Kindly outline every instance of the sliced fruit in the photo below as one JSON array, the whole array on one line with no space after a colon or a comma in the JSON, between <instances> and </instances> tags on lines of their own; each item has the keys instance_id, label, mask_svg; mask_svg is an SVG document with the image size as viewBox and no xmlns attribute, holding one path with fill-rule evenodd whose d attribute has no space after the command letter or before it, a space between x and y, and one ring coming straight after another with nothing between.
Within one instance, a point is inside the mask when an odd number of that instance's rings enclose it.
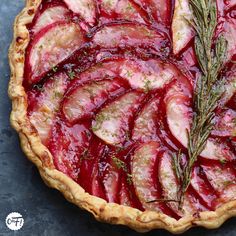
<instances>
[{"instance_id":1,"label":"sliced fruit","mask_svg":"<svg viewBox=\"0 0 236 236\"><path fill-rule=\"evenodd\" d=\"M190 124L192 117L192 110L190 101L191 97L189 94L190 92L189 90L187 94L187 89L183 90L178 83L170 87L167 93L165 98L166 106L166 113L168 125L171 132L174 137L185 147L187 147L188 141L187 132L190 128ZM215 139L209 138L206 143L206 145L204 149L200 155L205 158L219 160L219 159L230 160L234 160L235 156L225 144Z\"/></svg>"},{"instance_id":2,"label":"sliced fruit","mask_svg":"<svg viewBox=\"0 0 236 236\"><path fill-rule=\"evenodd\" d=\"M60 21L64 21L67 17L69 12L68 9L62 6L53 6L51 7L46 9L37 19L33 28L33 29L34 35L42 29L53 23Z\"/></svg>"},{"instance_id":3,"label":"sliced fruit","mask_svg":"<svg viewBox=\"0 0 236 236\"><path fill-rule=\"evenodd\" d=\"M157 142L150 142L140 146L135 152L132 161L132 170L131 170L134 187L137 195L141 203L146 210L150 210L161 211L160 203L158 201L154 201L161 198L161 194L158 189L157 182L157 174L156 169L160 153L160 144Z\"/></svg>"},{"instance_id":4,"label":"sliced fruit","mask_svg":"<svg viewBox=\"0 0 236 236\"><path fill-rule=\"evenodd\" d=\"M221 16L220 17L225 15L225 12L227 12L236 5L236 1L234 0L226 1L228 0L218 0L216 1L217 5L218 14L219 16L217 17Z\"/></svg>"},{"instance_id":5,"label":"sliced fruit","mask_svg":"<svg viewBox=\"0 0 236 236\"><path fill-rule=\"evenodd\" d=\"M88 81L97 80L106 77L115 77L119 76L121 66L124 64L124 59L115 59L111 60L103 61L99 62L85 71L80 75L80 80L84 81Z\"/></svg>"},{"instance_id":6,"label":"sliced fruit","mask_svg":"<svg viewBox=\"0 0 236 236\"><path fill-rule=\"evenodd\" d=\"M224 93L220 101L220 105L223 106L227 105L227 104L232 98L236 93L236 75L234 71L236 71L236 67L234 65L231 69L228 76L227 75L227 79L226 83L223 88ZM230 74L232 72L234 73Z\"/></svg>"},{"instance_id":7,"label":"sliced fruit","mask_svg":"<svg viewBox=\"0 0 236 236\"><path fill-rule=\"evenodd\" d=\"M150 59L146 61L140 60L136 59L138 60L126 60L122 66L120 72L120 76L128 80L132 88L137 89L142 89L146 92L159 88L162 88L172 80L175 76L178 77L180 73L177 68L173 65L169 63L163 62L159 60Z\"/></svg>"},{"instance_id":8,"label":"sliced fruit","mask_svg":"<svg viewBox=\"0 0 236 236\"><path fill-rule=\"evenodd\" d=\"M36 100L34 103L33 109L30 113L30 121L34 126L38 132L39 135L41 139L44 144L47 144L48 140L50 137L50 132L53 126L58 108L59 110L60 103L62 100L67 87L67 77L64 73L60 73L62 74L56 75L43 86L40 93L36 96Z\"/></svg>"},{"instance_id":9,"label":"sliced fruit","mask_svg":"<svg viewBox=\"0 0 236 236\"><path fill-rule=\"evenodd\" d=\"M69 9L75 13L80 15L85 21L92 25L95 23L96 8L95 1L93 0L64 0L64 1L67 5Z\"/></svg>"},{"instance_id":10,"label":"sliced fruit","mask_svg":"<svg viewBox=\"0 0 236 236\"><path fill-rule=\"evenodd\" d=\"M183 89L182 89L180 84L179 83L175 83L167 92L165 99L166 105L166 110L167 122L169 126L169 128L174 137L176 137L179 142L184 146L186 147L188 142L187 134L187 130L191 129L190 128L190 121L192 118L191 99L191 95L189 90L187 94Z\"/></svg>"},{"instance_id":11,"label":"sliced fruit","mask_svg":"<svg viewBox=\"0 0 236 236\"><path fill-rule=\"evenodd\" d=\"M103 186L99 177L99 173L98 170L93 172L92 180L90 184L91 184L91 193L94 197L95 196L105 199L106 201L107 199L103 190Z\"/></svg>"},{"instance_id":12,"label":"sliced fruit","mask_svg":"<svg viewBox=\"0 0 236 236\"><path fill-rule=\"evenodd\" d=\"M214 129L212 132L212 134L216 136L225 137L236 136L236 111L235 111L231 109L226 109L222 111L215 117L215 124Z\"/></svg>"},{"instance_id":13,"label":"sliced fruit","mask_svg":"<svg viewBox=\"0 0 236 236\"><path fill-rule=\"evenodd\" d=\"M80 86L75 89L69 94L68 94L66 99L63 105L63 111L65 116L69 122L73 122L82 118L88 117L92 116L94 111L98 108L109 98L116 96L121 93L125 91L125 88L121 80L117 79L111 80L105 80L94 82Z\"/></svg>"},{"instance_id":14,"label":"sliced fruit","mask_svg":"<svg viewBox=\"0 0 236 236\"><path fill-rule=\"evenodd\" d=\"M88 149L89 142L89 138L87 134L89 133L88 128L84 125L77 124L71 127L66 126L66 125L62 123L60 124L56 124L53 131L52 139L50 143L49 148L53 155L56 168L66 174L74 180L77 181L79 180L80 169L81 163L81 158L83 155L84 151Z\"/></svg>"},{"instance_id":15,"label":"sliced fruit","mask_svg":"<svg viewBox=\"0 0 236 236\"><path fill-rule=\"evenodd\" d=\"M194 31L189 22L192 20L192 13L189 6L189 1L187 0L176 0L175 2L175 6L173 19L172 24L173 50L174 54L178 54L189 42L193 37L194 35Z\"/></svg>"},{"instance_id":16,"label":"sliced fruit","mask_svg":"<svg viewBox=\"0 0 236 236\"><path fill-rule=\"evenodd\" d=\"M195 212L196 212L196 209L193 202L192 202L190 197L188 193L185 194L184 199L182 210L179 209L179 204L180 203L176 202L178 193L179 185L176 176L174 172L173 163L173 158L170 153L166 152L165 152L160 159L159 168L158 167L159 178L163 191L163 198L170 201L167 204L174 212L180 216L191 215Z\"/></svg>"},{"instance_id":17,"label":"sliced fruit","mask_svg":"<svg viewBox=\"0 0 236 236\"><path fill-rule=\"evenodd\" d=\"M102 0L101 3L101 10L107 14L112 16L115 12L117 18L120 19L132 21L136 21L141 23L145 23L145 22L142 17L142 16L139 11L141 10L131 2L133 1L125 0L119 0L121 1L115 0Z\"/></svg>"},{"instance_id":18,"label":"sliced fruit","mask_svg":"<svg viewBox=\"0 0 236 236\"><path fill-rule=\"evenodd\" d=\"M231 59L235 53L236 47L236 43L234 39L236 36L236 20L228 17L226 20L227 20L224 25L224 35L227 40L227 44L228 44L227 48L227 52L226 61L232 60Z\"/></svg>"},{"instance_id":19,"label":"sliced fruit","mask_svg":"<svg viewBox=\"0 0 236 236\"><path fill-rule=\"evenodd\" d=\"M150 59L145 61L138 59L120 59L122 58L113 60L101 62L95 65L81 74L80 77L80 81L91 81L96 79L100 79L105 76L108 77L115 77L119 76L128 81L130 85L133 89L140 89L145 91L146 93L155 89L163 88L166 85L173 80L174 77L178 78L182 75L179 70L175 66L170 63L166 62L156 59Z\"/></svg>"},{"instance_id":20,"label":"sliced fruit","mask_svg":"<svg viewBox=\"0 0 236 236\"><path fill-rule=\"evenodd\" d=\"M134 117L135 113L139 107L142 100L143 100L144 96L142 93L136 92L129 92L122 96L106 106L97 114L93 123L92 129L95 135L97 136L107 143L114 145L118 145L122 144L129 139L129 126L130 120Z\"/></svg>"},{"instance_id":21,"label":"sliced fruit","mask_svg":"<svg viewBox=\"0 0 236 236\"><path fill-rule=\"evenodd\" d=\"M151 48L159 53L160 50L166 43L165 37L161 33L151 29L144 25L138 24L125 23L125 24L106 26L103 27L94 35L93 42L97 45L104 48L115 48L119 47L121 48L129 46L132 47L136 47L138 46Z\"/></svg>"},{"instance_id":22,"label":"sliced fruit","mask_svg":"<svg viewBox=\"0 0 236 236\"><path fill-rule=\"evenodd\" d=\"M119 198L119 203L122 205L128 206L132 206L133 205L130 199L130 194L131 194L127 185L126 183L125 185L125 180L123 180L121 184L120 194L118 195L120 195Z\"/></svg>"},{"instance_id":23,"label":"sliced fruit","mask_svg":"<svg viewBox=\"0 0 236 236\"><path fill-rule=\"evenodd\" d=\"M223 165L217 165L215 166L202 166L203 169L206 175L208 180L217 193L219 194L221 198L217 200L218 204L221 204L230 200L235 200L236 198L236 179L235 172L230 168Z\"/></svg>"},{"instance_id":24,"label":"sliced fruit","mask_svg":"<svg viewBox=\"0 0 236 236\"><path fill-rule=\"evenodd\" d=\"M171 1L167 0L134 0L139 6L147 11L158 23L162 23L166 25L168 23L169 23L171 7Z\"/></svg>"},{"instance_id":25,"label":"sliced fruit","mask_svg":"<svg viewBox=\"0 0 236 236\"><path fill-rule=\"evenodd\" d=\"M107 163L106 169L107 167L106 173L103 179L103 185L105 189L106 196L108 200L108 202L114 202L112 203L118 202L119 186L120 173L119 172L114 166L108 166L109 164Z\"/></svg>"},{"instance_id":26,"label":"sliced fruit","mask_svg":"<svg viewBox=\"0 0 236 236\"><path fill-rule=\"evenodd\" d=\"M85 190L87 192L99 197L106 199L103 186L100 178L99 171L99 158L105 154L105 145L99 140L96 137L92 136L89 143L89 147L84 149L82 155L81 153L80 159L81 167L80 165L79 183ZM89 132L87 133L88 137L92 134Z\"/></svg>"},{"instance_id":27,"label":"sliced fruit","mask_svg":"<svg viewBox=\"0 0 236 236\"><path fill-rule=\"evenodd\" d=\"M216 194L214 190L210 184L206 181L206 178L204 172L201 167L194 167L192 172L191 181L191 185L195 191L201 198L209 209L214 209L214 202L218 196Z\"/></svg>"},{"instance_id":28,"label":"sliced fruit","mask_svg":"<svg viewBox=\"0 0 236 236\"><path fill-rule=\"evenodd\" d=\"M29 53L26 58L27 65L29 73L27 78L29 83L34 83L38 81L45 73L52 69L55 71L57 65L78 49L79 49L84 42L83 36L79 26L73 23L56 23L51 25L50 25L36 35L31 44L29 49Z\"/></svg>"},{"instance_id":29,"label":"sliced fruit","mask_svg":"<svg viewBox=\"0 0 236 236\"><path fill-rule=\"evenodd\" d=\"M160 101L159 99L155 97L155 98L148 102L147 104L142 110L135 121L132 135L132 139L136 141L140 141L145 142L158 139L157 134L157 128L156 124L158 117L158 108Z\"/></svg>"}]
</instances>

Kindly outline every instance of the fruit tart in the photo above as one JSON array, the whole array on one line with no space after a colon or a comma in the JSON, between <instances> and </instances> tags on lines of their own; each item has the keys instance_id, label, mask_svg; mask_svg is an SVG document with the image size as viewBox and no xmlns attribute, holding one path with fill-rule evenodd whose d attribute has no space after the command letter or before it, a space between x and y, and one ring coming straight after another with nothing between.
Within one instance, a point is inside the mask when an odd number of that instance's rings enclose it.
<instances>
[{"instance_id":1,"label":"fruit tart","mask_svg":"<svg viewBox=\"0 0 236 236\"><path fill-rule=\"evenodd\" d=\"M161 228L174 233L181 233L193 226L202 226L208 228L217 228L227 219L236 215L236 25L236 1L212 0L26 0L26 6L16 19L14 26L14 38L9 51L9 58L11 69L11 78L9 86L9 94L12 100L11 123L19 134L22 147L26 155L38 168L43 179L48 186L58 189L71 202L93 214L97 220L115 224L126 225L140 232Z\"/></svg>"}]
</instances>

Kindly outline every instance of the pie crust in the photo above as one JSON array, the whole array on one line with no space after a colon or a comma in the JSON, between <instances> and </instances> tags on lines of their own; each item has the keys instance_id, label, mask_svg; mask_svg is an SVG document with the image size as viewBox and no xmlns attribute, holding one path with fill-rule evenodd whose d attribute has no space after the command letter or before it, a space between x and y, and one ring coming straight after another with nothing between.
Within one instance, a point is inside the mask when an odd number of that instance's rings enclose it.
<instances>
[{"instance_id":1,"label":"pie crust","mask_svg":"<svg viewBox=\"0 0 236 236\"><path fill-rule=\"evenodd\" d=\"M25 8L22 11L16 18L14 25L14 38L9 50L9 61L11 69L11 78L9 86L9 95L12 100L11 124L19 134L22 148L27 156L37 167L44 181L48 186L59 190L64 195L67 200L84 209L92 213L97 220L114 224L126 225L139 232L146 232L155 229L165 229L173 233L181 233L194 226L202 226L211 229L218 227L231 217L236 216L236 200L224 204L214 211L201 212L192 216L187 216L177 220L162 213L151 211L141 211L137 209L113 203L108 203L104 200L86 193L82 187L66 175L56 169L53 163L52 153L43 145L35 129L31 124L27 115L27 100L25 91L23 85L23 79L25 55L25 51L30 39L26 25L31 22L39 5L42 0L27 0Z\"/></svg>"}]
</instances>

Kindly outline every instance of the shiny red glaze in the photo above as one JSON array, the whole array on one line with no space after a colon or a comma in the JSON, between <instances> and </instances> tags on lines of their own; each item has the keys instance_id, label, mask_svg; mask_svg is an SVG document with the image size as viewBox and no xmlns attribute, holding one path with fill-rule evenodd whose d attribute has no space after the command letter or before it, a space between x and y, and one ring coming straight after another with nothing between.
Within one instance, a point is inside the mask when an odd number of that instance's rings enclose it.
<instances>
[{"instance_id":1,"label":"shiny red glaze","mask_svg":"<svg viewBox=\"0 0 236 236\"><path fill-rule=\"evenodd\" d=\"M165 95L176 81L180 81L183 89L192 93L200 70L194 51L193 40L189 42L179 55L174 56L172 52L171 31L170 32L171 20L173 15L174 1L152 0L147 1L137 0L129 0L134 12L128 16L118 9L108 11L101 6L101 0L96 0L96 24L92 27L82 20L80 16L69 11L67 21L77 23L80 27L84 34L85 44L79 49L57 66L56 71L50 70L37 77L34 81L30 81L31 73L28 57L32 46L32 41L37 39L32 30L37 20L44 11L53 6L66 6L62 1L56 0L47 1L43 0L31 24L27 25L30 32L31 41L26 51L26 58L24 75L24 84L28 97L28 114L30 115L37 102L43 95L43 85L57 73L64 72L68 77L68 88L65 94L50 134L50 140L47 146L53 155L56 168L64 173L80 184L87 192L111 202L127 205L144 210L136 194L134 184L128 182L127 178L131 173L131 166L133 154L140 144L150 141L150 137L144 138L132 139L135 122L151 101L157 99L158 101L155 105L155 115L152 120L152 131L151 139L160 142L163 150L175 153L180 147L186 155L187 151L171 132L166 117ZM126 134L125 141L122 146L115 146L104 142L93 133L92 124L98 112L124 94L137 89L143 97L142 101L128 122L129 130ZM125 75L118 74L119 67L124 60L136 61L141 60L145 61L158 58L162 63L171 64L178 70L179 76L175 76L170 82L161 87L145 91L139 87L133 89ZM120 87L114 94L110 95L102 91L98 100L91 105L91 109L82 119L67 120L62 108L68 101L69 97L78 88L93 82L115 78L119 81ZM191 184L188 191L188 196L198 212L205 210L215 210L217 199L221 197L220 193L215 190L209 182L201 166L215 166L222 165L221 161L208 159L200 157L196 163L193 172L195 184ZM115 28L131 25L146 27L160 36L160 41L154 39L155 44L148 44L147 38L143 39L137 31L140 42L133 38L122 37L122 42L114 43L107 41L115 47L109 48L109 44L105 45L95 43L94 39L99 32L106 27L114 26L114 33L116 33ZM226 29L228 22L236 23L236 6L229 1L218 0L218 25L216 33L216 37ZM236 157L236 137L225 133L217 136L217 141L225 144ZM157 196L161 199L163 190L158 179L158 161L152 176L156 185L155 187L158 191ZM228 109L236 111L236 93L225 104L216 111ZM162 212L177 219L181 217L164 202L160 206ZM222 74L229 77L235 74L236 69L233 63L227 62ZM120 168L115 165L113 160L114 156L125 164L126 169ZM222 163L235 172L234 167L234 162ZM155 6L155 2L162 4L164 10L160 12ZM50 25L41 30L40 36L53 26ZM235 60L234 50L230 55ZM161 158L161 154L157 157Z\"/></svg>"}]
</instances>

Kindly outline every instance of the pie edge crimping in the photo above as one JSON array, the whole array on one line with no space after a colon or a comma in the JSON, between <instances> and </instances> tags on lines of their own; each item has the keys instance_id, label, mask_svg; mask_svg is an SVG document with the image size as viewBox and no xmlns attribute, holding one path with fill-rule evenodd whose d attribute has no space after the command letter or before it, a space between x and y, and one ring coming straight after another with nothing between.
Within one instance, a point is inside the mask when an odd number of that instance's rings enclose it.
<instances>
[{"instance_id":1,"label":"pie edge crimping","mask_svg":"<svg viewBox=\"0 0 236 236\"><path fill-rule=\"evenodd\" d=\"M42 0L26 0L26 5L20 14L16 17L14 25L14 37L9 50L9 61L11 72L11 77L9 85L9 95L12 101L12 110L10 120L11 124L19 134L22 148L28 159L36 165L45 183L50 187L57 189L64 195L67 200L84 209L92 213L97 220L113 224L126 225L139 232L146 232L155 229L165 229L173 233L181 233L194 226L202 226L211 229L218 227L231 217L236 216L236 200L226 203L214 211L201 212L192 216L185 216L178 221L162 213L151 211L147 211L143 212L134 208L113 203L108 203L104 200L86 193L82 187L71 179L61 172L55 169L51 153L42 143L35 129L31 124L27 116L27 100L25 91L22 85L24 68L25 50L30 40L28 31L26 27L32 20Z\"/></svg>"}]
</instances>

